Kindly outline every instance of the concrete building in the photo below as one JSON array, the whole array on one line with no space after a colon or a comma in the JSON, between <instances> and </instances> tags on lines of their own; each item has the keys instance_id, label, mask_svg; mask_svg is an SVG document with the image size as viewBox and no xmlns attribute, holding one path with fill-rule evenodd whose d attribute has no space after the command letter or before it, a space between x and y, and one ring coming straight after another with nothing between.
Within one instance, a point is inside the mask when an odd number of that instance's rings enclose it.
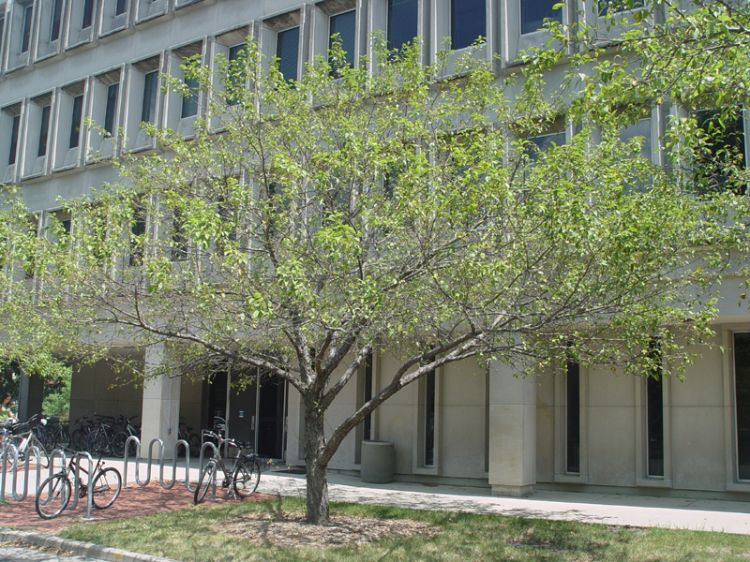
<instances>
[{"instance_id":1,"label":"concrete building","mask_svg":"<svg viewBox=\"0 0 750 562\"><path fill-rule=\"evenodd\" d=\"M231 59L248 34L257 40L265 54L279 56L284 74L298 77L304 62L327 52L330 32L340 32L353 61L368 51L367 35L381 29L393 44L421 35L424 60L431 60L449 37L457 51L468 47L479 34L487 38L479 56L499 55L498 72L513 64L520 50L547 42L546 32L538 30L545 17L597 20L596 0L564 0L562 12L552 10L553 0L0 0L0 182L21 184L27 204L38 214L40 233L51 215L59 213L59 199L77 196L116 177L108 159L125 151L149 150L154 145L139 127L144 120L189 134L195 117L205 110L205 99L163 95L158 86L159 71L180 76L179 63L194 54L211 66L220 52ZM484 369L469 360L449 366L398 393L345 441L331 466L336 470L358 471L363 438L394 441L398 478L435 482L468 483L491 488L494 493L525 494L536 488L595 489L633 493L721 496L744 499L750 491L750 315L738 306L740 290L727 282L715 330L717 347L699 350L701 359L688 371L685 381L644 379L570 365L567 373L550 373L523 379L499 363ZM301 465L300 397L285 385L259 377L257 386L227 394L226 378L218 375L212 384L162 376L148 381L143 389L120 383L107 363L79 369L74 376L71 418L95 412L141 416L145 441L157 436L174 443L181 415L193 428L204 427L230 403L230 433L255 443L260 454ZM395 366L385 352L373 358L330 410L331 426L378 387ZM644 152L659 163L663 157L658 140L668 114L681 109L658 107L622 135L645 137ZM26 380L23 405L27 414L38 408L39 389ZM160 363L167 351L159 346L136 358L149 368ZM536 140L561 142L572 133L564 124ZM99 124L99 130L83 126L87 117ZM133 356L127 342L122 342L122 354ZM103 133L123 129L123 138ZM738 130L750 130L747 117Z\"/></svg>"}]
</instances>

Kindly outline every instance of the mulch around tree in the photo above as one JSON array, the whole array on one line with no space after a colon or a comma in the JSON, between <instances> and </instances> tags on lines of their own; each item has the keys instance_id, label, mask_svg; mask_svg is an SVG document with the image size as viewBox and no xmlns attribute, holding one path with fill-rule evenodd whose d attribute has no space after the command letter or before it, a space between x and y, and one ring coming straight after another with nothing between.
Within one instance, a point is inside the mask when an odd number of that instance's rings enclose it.
<instances>
[{"instance_id":1,"label":"mulch around tree","mask_svg":"<svg viewBox=\"0 0 750 562\"><path fill-rule=\"evenodd\" d=\"M123 489L115 504L106 510L92 509L92 516L96 521L129 518L186 508L193 504L193 493L186 490L185 485L178 483L172 490L165 490L156 483L141 488L133 485ZM73 511L67 510L60 516L51 520L43 520L36 514L33 497L20 502L9 501L0 505L0 527L5 527L43 532L54 533L78 523L86 521L85 499L80 499L77 508ZM229 502L240 502L236 499L228 499L223 490L217 489L217 499L209 502L214 505ZM274 497L257 493L243 501L265 501Z\"/></svg>"}]
</instances>

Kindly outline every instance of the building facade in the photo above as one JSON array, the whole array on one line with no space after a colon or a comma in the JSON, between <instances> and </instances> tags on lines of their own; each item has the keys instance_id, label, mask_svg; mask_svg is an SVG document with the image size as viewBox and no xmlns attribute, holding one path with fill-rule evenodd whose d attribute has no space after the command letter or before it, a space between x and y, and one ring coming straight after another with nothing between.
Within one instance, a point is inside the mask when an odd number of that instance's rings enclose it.
<instances>
[{"instance_id":1,"label":"building facade","mask_svg":"<svg viewBox=\"0 0 750 562\"><path fill-rule=\"evenodd\" d=\"M380 30L393 47L420 35L424 61L432 61L449 39L455 51L469 48L479 35L486 39L476 52L494 63L499 75L514 65L520 51L548 43L547 32L539 30L545 18L596 22L601 10L596 0L565 0L561 11L552 10L555 0L103 0L0 0L0 182L21 184L26 202L38 218L40 235L53 214L69 227L71 218L60 215L60 200L79 196L117 177L110 158L126 152L153 149L153 142L140 128L144 121L190 134L195 119L207 109L203 93L184 98L160 90L160 72L181 77L180 63L193 55L213 67L220 54L232 60L248 35L254 38L267 57L278 56L285 77L299 77L305 63L328 52L331 33L339 33L353 65L368 52L368 36ZM740 305L740 284L725 282L713 347L695 350L701 355L682 381L639 378L608 370L569 365L566 372L521 379L505 365L481 366L471 361L452 364L396 394L345 440L331 467L357 472L363 439L394 441L399 479L474 484L502 494L525 494L536 488L593 489L638 493L746 498L750 488L750 316ZM229 411L230 434L254 443L260 454L294 465L303 463L300 396L286 386L258 375L258 384L240 392L227 391L226 375L217 375L211 383L163 376L148 379L142 389L119 381L107 362L78 369L74 376L71 419L96 412L141 416L144 441L160 436L169 447L175 441L181 416L190 427L206 427L214 415ZM395 368L393 359L385 352L373 356L329 411L330 427L368 397ZM669 114L680 114L679 107L657 107L622 133L624 137L642 136L644 154L661 164L664 157L659 141ZM123 340L120 353L144 362L147 371L160 364L169 350L158 346L140 354ZM27 414L39 407L37 382L25 380L22 405ZM564 122L534 142L563 142L574 132ZM747 115L737 131L750 130Z\"/></svg>"}]
</instances>

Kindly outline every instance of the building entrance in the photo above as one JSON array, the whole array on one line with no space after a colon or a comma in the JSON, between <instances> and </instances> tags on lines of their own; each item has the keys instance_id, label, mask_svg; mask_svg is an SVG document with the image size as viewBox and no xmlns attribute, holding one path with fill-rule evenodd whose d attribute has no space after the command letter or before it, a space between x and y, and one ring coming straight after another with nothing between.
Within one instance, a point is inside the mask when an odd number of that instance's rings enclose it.
<instances>
[{"instance_id":1,"label":"building entrance","mask_svg":"<svg viewBox=\"0 0 750 562\"><path fill-rule=\"evenodd\" d=\"M285 422L287 414L287 386L285 382L265 374L257 373L250 377L250 383L239 388L233 382L231 392L227 395L227 373L216 373L210 382L206 382L206 391L204 395L207 399L204 418L204 427L210 427L215 416L226 418L227 398L229 402L228 433L230 437L251 444L258 455L265 458L284 460L285 446Z\"/></svg>"}]
</instances>

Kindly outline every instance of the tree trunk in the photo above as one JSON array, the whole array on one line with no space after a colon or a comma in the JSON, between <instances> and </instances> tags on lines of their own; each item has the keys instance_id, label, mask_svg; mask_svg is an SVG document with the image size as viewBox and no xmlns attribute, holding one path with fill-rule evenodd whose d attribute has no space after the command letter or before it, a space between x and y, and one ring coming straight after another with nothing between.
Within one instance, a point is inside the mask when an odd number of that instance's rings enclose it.
<instances>
[{"instance_id":1,"label":"tree trunk","mask_svg":"<svg viewBox=\"0 0 750 562\"><path fill-rule=\"evenodd\" d=\"M328 522L329 514L329 506L327 480L327 461L323 462L321 460L325 445L323 414L316 411L315 406L305 408L305 451L307 491L306 496L306 519L309 524L324 524Z\"/></svg>"}]
</instances>

